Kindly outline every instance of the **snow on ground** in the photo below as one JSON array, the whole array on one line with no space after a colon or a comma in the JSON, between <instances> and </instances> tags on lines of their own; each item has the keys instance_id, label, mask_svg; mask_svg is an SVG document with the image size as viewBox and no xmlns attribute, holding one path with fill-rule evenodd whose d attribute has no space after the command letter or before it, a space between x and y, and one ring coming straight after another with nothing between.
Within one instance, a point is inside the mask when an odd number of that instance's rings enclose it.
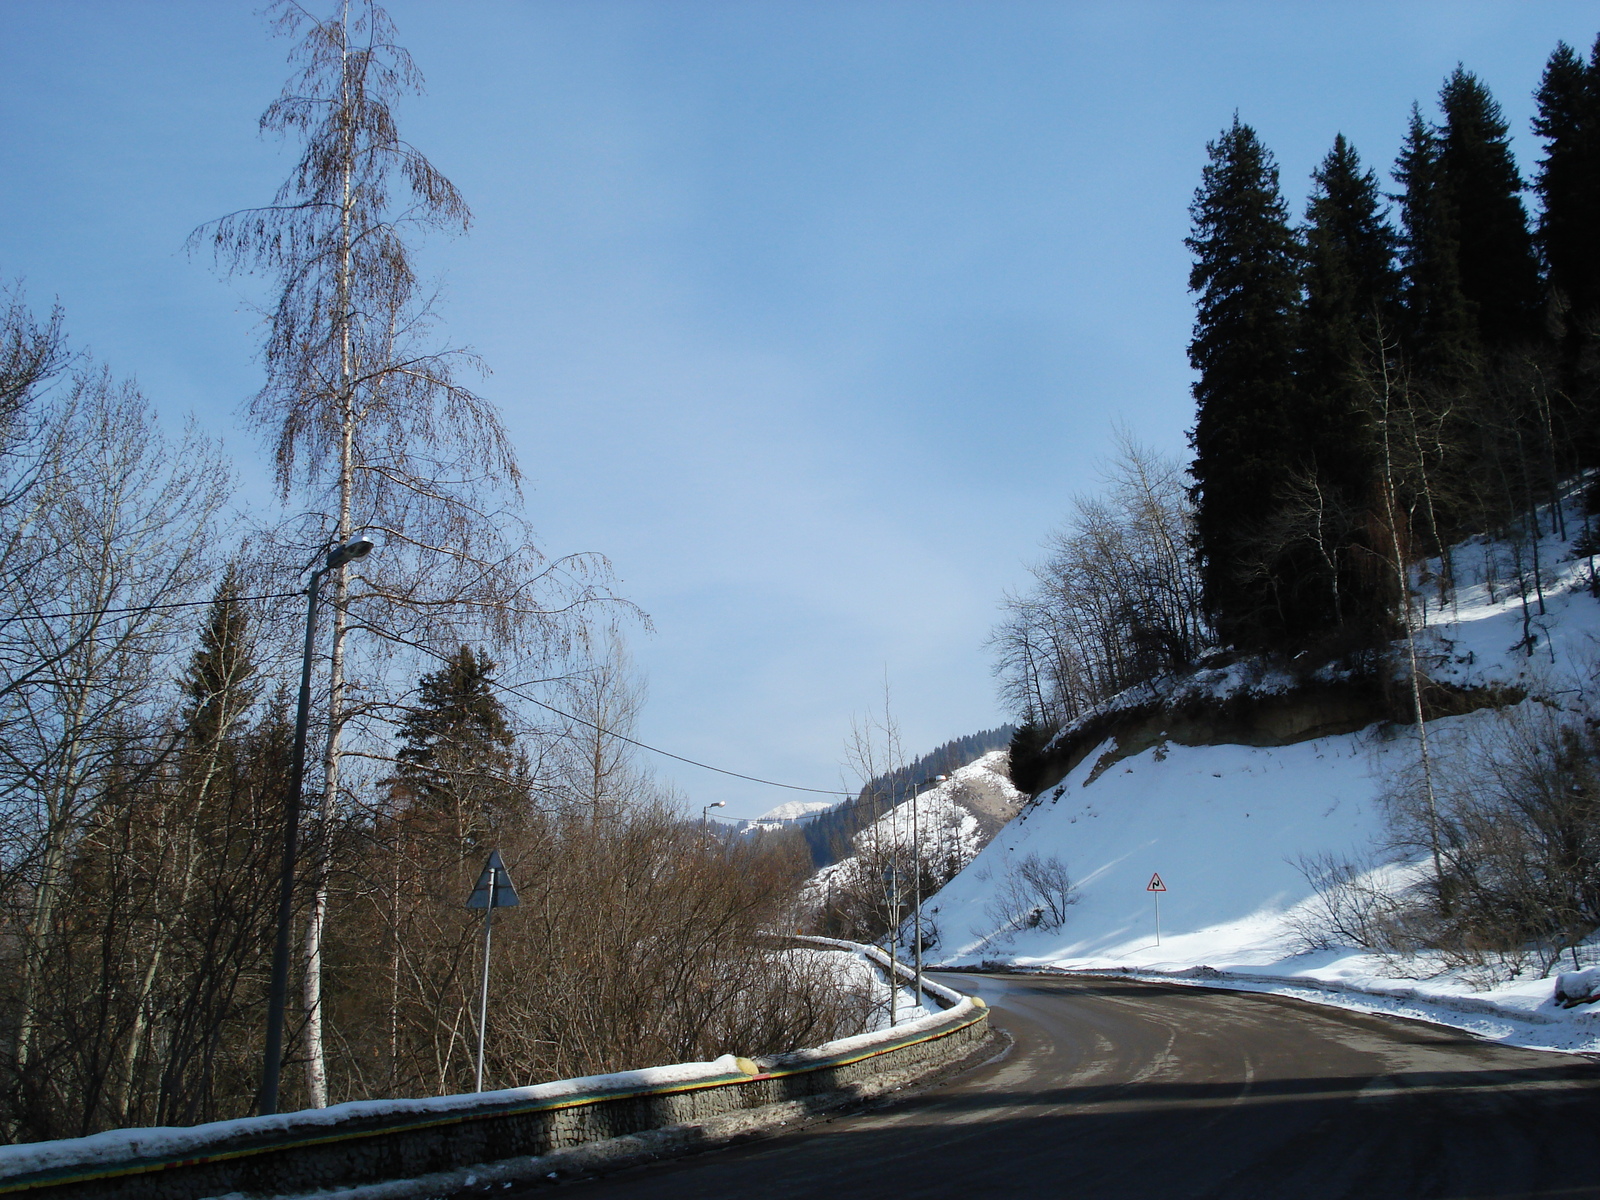
<instances>
[{"instance_id":1,"label":"snow on ground","mask_svg":"<svg viewBox=\"0 0 1600 1200\"><path fill-rule=\"evenodd\" d=\"M989 959L1045 969L1106 970L1294 994L1327 1003L1420 1017L1519 1045L1600 1051L1600 1004L1558 1005L1554 977L1490 982L1424 956L1401 962L1355 949L1306 951L1295 920L1306 913L1314 890L1295 863L1320 853L1369 858L1386 830L1381 797L1387 778L1417 758L1415 730L1373 728L1281 747L1157 745L1091 776L1109 741L1086 756L1061 784L1044 792L923 909L938 933L937 959L949 965L977 965ZM1457 590L1443 606L1434 593L1419 643L1430 675L1463 686L1517 685L1549 702L1570 706L1595 688L1600 655L1600 603L1587 591L1593 563L1553 534L1539 544L1544 612L1531 594L1527 611L1515 588L1506 584L1509 548L1477 541L1456 549ZM998 901L1028 855L1059 858L1079 889L1062 927L1012 929ZM1279 681L1245 663L1142 689L1143 698L1194 691L1275 690ZM1495 721L1493 710L1428 722L1428 735L1442 747L1472 722ZM1583 949L1585 962L1600 962L1600 943ZM1168 890L1159 894L1146 890L1156 873ZM1569 517L1568 536L1577 538L1582 518Z\"/></svg>"},{"instance_id":2,"label":"snow on ground","mask_svg":"<svg viewBox=\"0 0 1600 1200\"><path fill-rule=\"evenodd\" d=\"M888 980L883 967L871 959L862 950L792 950L785 953L811 955L832 969L840 986L850 992L865 993L871 1005L871 1015L864 1031L870 1033L889 1028L892 1023L896 1026L943 1011L936 1002L919 1003L913 986L900 986L894 991L892 1012Z\"/></svg>"}]
</instances>

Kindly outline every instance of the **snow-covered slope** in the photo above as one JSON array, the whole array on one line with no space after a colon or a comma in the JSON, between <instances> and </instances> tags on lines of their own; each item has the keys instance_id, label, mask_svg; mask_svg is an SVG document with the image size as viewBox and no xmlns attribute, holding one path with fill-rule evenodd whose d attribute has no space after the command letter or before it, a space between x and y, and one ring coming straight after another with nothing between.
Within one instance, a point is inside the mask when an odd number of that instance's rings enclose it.
<instances>
[{"instance_id":1,"label":"snow-covered slope","mask_svg":"<svg viewBox=\"0 0 1600 1200\"><path fill-rule=\"evenodd\" d=\"M1293 917L1314 891L1295 862L1319 854L1369 856L1386 833L1381 796L1387 778L1417 758L1414 729L1375 725L1357 732L1278 746L1156 744L1116 761L1113 739L1092 750L1059 784L1046 790L923 909L938 931L939 954L949 965L1001 960L1020 965L1171 972L1284 989L1309 988L1381 1010L1395 1007L1526 1044L1600 1047L1600 1004L1564 1011L1551 1003L1554 979L1519 980L1493 987L1438 971L1438 962L1411 965L1430 980L1395 979L1396 965L1355 950L1305 953ZM1553 534L1541 544L1543 611L1505 586L1505 548L1477 542L1456 549L1459 586L1445 605L1431 604L1419 643L1428 675L1464 687L1519 687L1542 702L1570 705L1595 687L1595 661L1600 652L1600 604L1588 589L1593 564ZM1077 886L1077 898L1058 929L1014 926L1002 898L1028 856L1060 860ZM1274 682L1245 665L1210 674L1203 686L1221 697L1232 688L1272 689ZM1492 709L1428 722L1429 735L1447 746L1451 729L1496 719ZM1350 988L1384 995L1355 1001ZM1146 890L1157 873L1167 891ZM1194 690L1194 679L1165 685Z\"/></svg>"},{"instance_id":2,"label":"snow-covered slope","mask_svg":"<svg viewBox=\"0 0 1600 1200\"><path fill-rule=\"evenodd\" d=\"M986 754L952 772L949 777L917 795L915 809L906 801L854 835L852 843L869 858L879 859L899 846L908 853L913 845L920 844L923 858L953 871L972 861L989 839L1013 817L1026 798L1011 783L1007 770L1008 751L998 750ZM832 889L853 885L864 868L862 854L858 852L821 869L806 885L801 901L809 907L821 906Z\"/></svg>"},{"instance_id":3,"label":"snow-covered slope","mask_svg":"<svg viewBox=\"0 0 1600 1200\"><path fill-rule=\"evenodd\" d=\"M791 801L778 805L753 820L757 822L790 822L821 813L835 807L838 802L832 801Z\"/></svg>"},{"instance_id":4,"label":"snow-covered slope","mask_svg":"<svg viewBox=\"0 0 1600 1200\"><path fill-rule=\"evenodd\" d=\"M1277 748L1166 746L1121 761L1087 787L1085 781L1099 755L1091 753L1064 781L1029 808L927 906L946 952L961 962L1003 953L1024 960L1133 959L1156 947L1156 894L1145 890L1156 873L1168 889L1160 895L1165 957L1183 957L1185 944L1197 950L1213 945L1205 932L1228 924L1232 943L1273 936L1273 916L1304 897L1308 887L1292 861L1306 851L1357 851L1382 829L1372 751L1358 738L1344 736ZM1063 928L1012 933L1002 927L1005 917L991 910L1010 869L1027 854L1059 857L1078 886L1079 898Z\"/></svg>"}]
</instances>

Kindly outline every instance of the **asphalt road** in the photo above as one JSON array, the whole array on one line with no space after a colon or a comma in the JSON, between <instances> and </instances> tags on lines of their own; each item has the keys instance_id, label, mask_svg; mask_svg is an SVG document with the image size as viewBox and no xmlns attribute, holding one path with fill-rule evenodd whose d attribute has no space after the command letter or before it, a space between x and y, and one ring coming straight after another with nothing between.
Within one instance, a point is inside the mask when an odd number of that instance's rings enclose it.
<instances>
[{"instance_id":1,"label":"asphalt road","mask_svg":"<svg viewBox=\"0 0 1600 1200\"><path fill-rule=\"evenodd\" d=\"M984 997L1015 1044L1009 1055L941 1087L884 1108L811 1126L799 1132L561 1187L577 1200L752 1197L758 1200L1013 1196L1132 1200L1363 1197L1600 1197L1600 1064L1581 1057L1498 1047L1440 1028L1349 1013L1267 996L1098 979L961 976L948 981Z\"/></svg>"}]
</instances>

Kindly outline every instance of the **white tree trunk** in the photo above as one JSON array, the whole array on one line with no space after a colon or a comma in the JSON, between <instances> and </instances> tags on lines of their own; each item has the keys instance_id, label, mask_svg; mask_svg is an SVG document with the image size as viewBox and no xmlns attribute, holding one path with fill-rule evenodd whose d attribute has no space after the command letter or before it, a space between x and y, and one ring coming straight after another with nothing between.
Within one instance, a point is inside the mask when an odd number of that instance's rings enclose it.
<instances>
[{"instance_id":1,"label":"white tree trunk","mask_svg":"<svg viewBox=\"0 0 1600 1200\"><path fill-rule=\"evenodd\" d=\"M344 668L348 589L345 567L333 571L332 636L329 677L328 734L323 758L324 780L318 814L312 903L307 928L303 998L306 1019L307 1099L310 1106L320 1108L328 1104L322 987L323 949L328 910L331 869L329 833L338 810L341 737L344 720L345 677ZM352 118L346 115L339 262L336 284L336 321L340 352L338 394L341 428L337 518L333 544L344 545L349 539L354 484L353 445L357 420L352 337L353 175L355 169ZM341 85L345 113L349 114L348 67Z\"/></svg>"}]
</instances>

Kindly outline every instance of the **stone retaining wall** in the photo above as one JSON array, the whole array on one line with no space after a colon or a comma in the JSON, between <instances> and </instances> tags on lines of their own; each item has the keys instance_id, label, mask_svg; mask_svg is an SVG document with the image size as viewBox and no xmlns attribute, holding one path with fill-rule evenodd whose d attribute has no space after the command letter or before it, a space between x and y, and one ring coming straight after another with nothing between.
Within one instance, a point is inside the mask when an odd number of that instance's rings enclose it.
<instances>
[{"instance_id":1,"label":"stone retaining wall","mask_svg":"<svg viewBox=\"0 0 1600 1200\"><path fill-rule=\"evenodd\" d=\"M947 1010L892 1029L758 1060L735 1058L468 1096L428 1100L354 1103L331 1109L239 1120L181 1130L116 1131L87 1138L0 1148L0 1194L29 1194L55 1200L196 1200L228 1193L273 1196L407 1179L508 1159L540 1155L605 1139L700 1122L725 1113L839 1093L880 1075L928 1072L964 1056L988 1034L988 1013L982 1002L930 983L929 990Z\"/></svg>"}]
</instances>

